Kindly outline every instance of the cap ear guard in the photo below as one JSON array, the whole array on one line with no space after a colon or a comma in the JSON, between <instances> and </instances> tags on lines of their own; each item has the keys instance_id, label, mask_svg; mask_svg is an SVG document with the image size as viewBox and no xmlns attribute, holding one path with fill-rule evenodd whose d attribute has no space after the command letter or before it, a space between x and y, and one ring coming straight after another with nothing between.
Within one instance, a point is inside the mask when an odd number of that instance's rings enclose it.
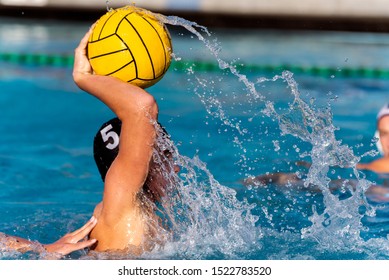
<instances>
[{"instance_id":1,"label":"cap ear guard","mask_svg":"<svg viewBox=\"0 0 389 280\"><path fill-rule=\"evenodd\" d=\"M119 145L121 128L122 122L117 118L113 118L107 122L102 125L95 136L93 150L94 148L94 158L102 179L104 182L106 174L112 163L118 154L119 150Z\"/></svg>"}]
</instances>

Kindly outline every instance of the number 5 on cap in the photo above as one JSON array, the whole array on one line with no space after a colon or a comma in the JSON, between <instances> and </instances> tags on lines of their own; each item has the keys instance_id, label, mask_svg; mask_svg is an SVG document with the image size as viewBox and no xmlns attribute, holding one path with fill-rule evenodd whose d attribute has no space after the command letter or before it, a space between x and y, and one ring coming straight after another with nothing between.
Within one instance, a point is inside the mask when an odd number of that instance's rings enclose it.
<instances>
[{"instance_id":1,"label":"number 5 on cap","mask_svg":"<svg viewBox=\"0 0 389 280\"><path fill-rule=\"evenodd\" d=\"M107 143L106 148L110 149L111 150L115 149L119 144L119 135L114 131L109 131L113 128L111 124L110 124L104 128L100 131L104 143ZM111 139L112 139L112 141L108 141Z\"/></svg>"}]
</instances>

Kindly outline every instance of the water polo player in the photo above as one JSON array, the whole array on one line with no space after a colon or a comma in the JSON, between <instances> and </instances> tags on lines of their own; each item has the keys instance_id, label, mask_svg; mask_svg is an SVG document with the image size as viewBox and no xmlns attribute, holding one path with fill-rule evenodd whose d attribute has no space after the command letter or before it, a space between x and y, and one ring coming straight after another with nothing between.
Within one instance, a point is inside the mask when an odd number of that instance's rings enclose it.
<instances>
[{"instance_id":1,"label":"water polo player","mask_svg":"<svg viewBox=\"0 0 389 280\"><path fill-rule=\"evenodd\" d=\"M90 30L83 38L75 51L75 59L73 73L74 81L81 89L102 101L114 112L120 121L114 120L101 128L96 140L96 147L102 144L111 149L106 157L107 150L96 156L100 172L104 181L104 189L102 201L95 208L94 214L98 220L96 227L92 230L90 237L97 240L95 251L123 251L134 254L140 254L144 251L152 248L158 234L159 224L159 219L150 206L153 200L158 200L159 196L163 191L159 186L163 185L161 170L163 166L154 159L153 154L156 146L158 107L154 97L141 88L113 77L94 74L87 56L87 49L88 39L92 31ZM98 144L100 135L103 143ZM118 147L117 153L113 150ZM108 143L107 138L112 138ZM159 154L164 155L163 151Z\"/></svg>"},{"instance_id":2,"label":"water polo player","mask_svg":"<svg viewBox=\"0 0 389 280\"><path fill-rule=\"evenodd\" d=\"M383 157L369 163L363 163L365 164L359 163L356 167L360 169L370 170L377 173L389 173L389 103L383 106L378 113L376 118L377 122L377 131L376 135L378 139L377 147Z\"/></svg>"}]
</instances>

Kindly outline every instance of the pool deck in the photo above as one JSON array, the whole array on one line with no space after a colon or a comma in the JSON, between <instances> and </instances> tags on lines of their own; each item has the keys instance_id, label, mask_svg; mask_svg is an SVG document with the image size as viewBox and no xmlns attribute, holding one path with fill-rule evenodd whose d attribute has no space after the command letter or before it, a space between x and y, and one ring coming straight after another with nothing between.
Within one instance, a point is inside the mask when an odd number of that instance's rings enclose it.
<instances>
[{"instance_id":1,"label":"pool deck","mask_svg":"<svg viewBox=\"0 0 389 280\"><path fill-rule=\"evenodd\" d=\"M226 27L253 28L315 29L334 30L389 32L389 6L387 0L328 0L324 1L314 0L273 0L269 1L247 0L232 1L220 0L137 0L135 5L159 12L181 16L207 26ZM48 17L77 20L81 19L90 20L95 18L107 9L107 1L109 6L115 8L133 3L127 0L40 0L0 0L0 16L19 16Z\"/></svg>"}]
</instances>

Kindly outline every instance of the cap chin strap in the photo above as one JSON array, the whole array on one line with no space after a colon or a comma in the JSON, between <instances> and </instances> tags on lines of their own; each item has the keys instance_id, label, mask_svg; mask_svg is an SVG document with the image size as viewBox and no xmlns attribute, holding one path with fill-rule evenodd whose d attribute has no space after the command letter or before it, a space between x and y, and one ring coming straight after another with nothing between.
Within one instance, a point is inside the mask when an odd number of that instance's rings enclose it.
<instances>
[{"instance_id":1,"label":"cap chin strap","mask_svg":"<svg viewBox=\"0 0 389 280\"><path fill-rule=\"evenodd\" d=\"M384 156L384 153L380 139L379 133L377 130L374 135L374 137L378 139L376 142L376 146L381 155Z\"/></svg>"}]
</instances>

